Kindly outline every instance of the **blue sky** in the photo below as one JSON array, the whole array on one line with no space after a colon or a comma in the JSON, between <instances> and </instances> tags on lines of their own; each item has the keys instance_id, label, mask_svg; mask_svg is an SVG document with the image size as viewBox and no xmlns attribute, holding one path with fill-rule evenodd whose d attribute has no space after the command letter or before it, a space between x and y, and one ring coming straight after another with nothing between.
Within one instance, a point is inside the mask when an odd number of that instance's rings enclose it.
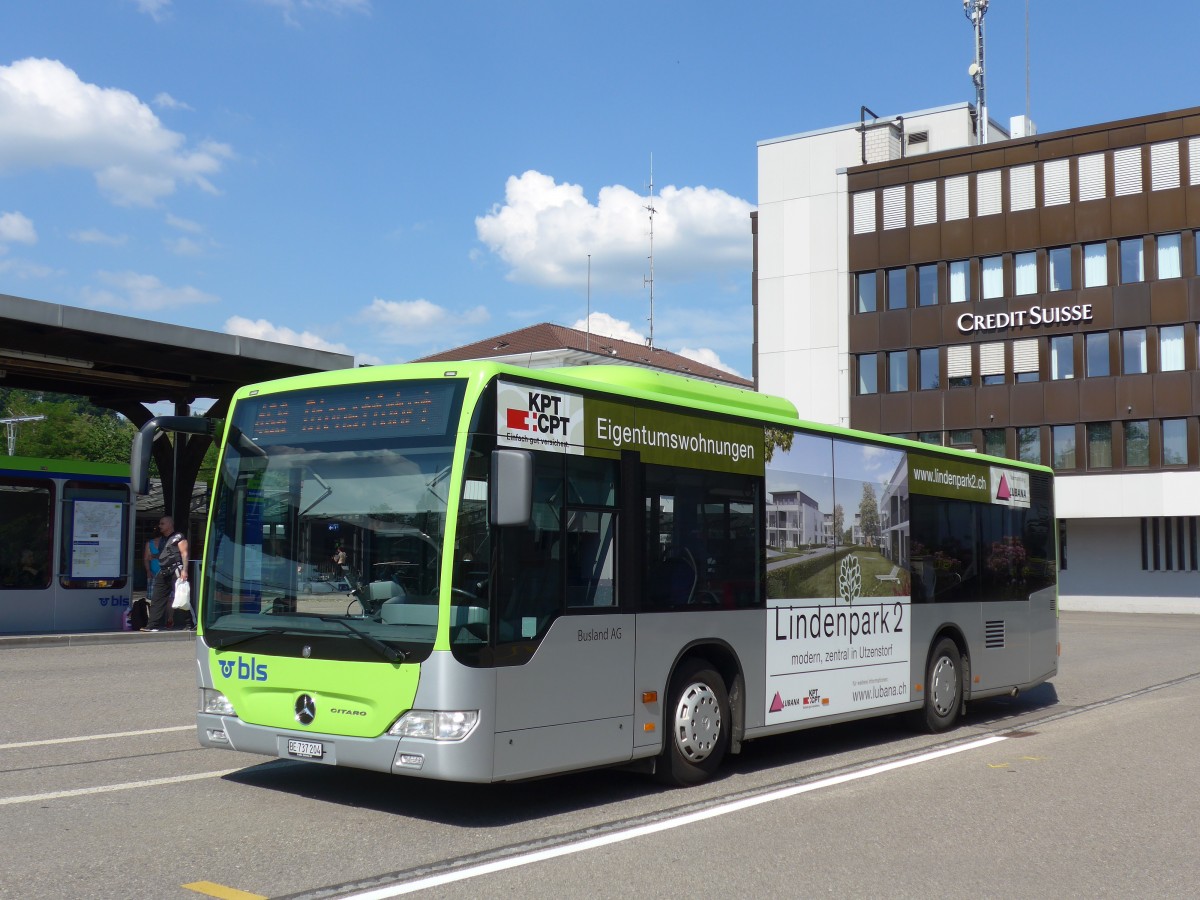
<instances>
[{"instance_id":1,"label":"blue sky","mask_svg":"<svg viewBox=\"0 0 1200 900\"><path fill-rule=\"evenodd\" d=\"M654 344L749 377L752 334L750 213L757 199L757 141L856 121L862 104L883 116L971 100L972 34L959 0L839 3L763 2L405 2L401 0L7 0L0 8L0 293L350 353L365 364L403 361L543 321L581 327L591 306L593 330L640 341L649 334L647 190L652 166L656 193ZM1197 105L1184 46L1199 17L1189 4L1096 2L1084 4L1030 0L1031 113L1041 132ZM989 111L1001 123L1026 110L1025 1L993 0L986 18Z\"/></svg>"}]
</instances>

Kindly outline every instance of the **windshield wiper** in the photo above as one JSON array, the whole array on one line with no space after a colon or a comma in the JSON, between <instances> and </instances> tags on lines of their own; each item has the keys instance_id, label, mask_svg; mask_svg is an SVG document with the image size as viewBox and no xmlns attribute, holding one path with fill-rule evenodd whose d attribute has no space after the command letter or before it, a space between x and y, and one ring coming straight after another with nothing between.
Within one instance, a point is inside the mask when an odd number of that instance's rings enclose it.
<instances>
[{"instance_id":1,"label":"windshield wiper","mask_svg":"<svg viewBox=\"0 0 1200 900\"><path fill-rule=\"evenodd\" d=\"M273 635L280 635L286 633L286 629L279 627L271 627L246 634L236 635L221 639L214 640L211 645L215 650L222 650L240 644L254 640L268 634Z\"/></svg>"},{"instance_id":2,"label":"windshield wiper","mask_svg":"<svg viewBox=\"0 0 1200 900\"><path fill-rule=\"evenodd\" d=\"M343 619L334 617L320 616L319 619L324 622L329 622L341 625L349 632L357 636L390 662L395 663L404 661L406 657L403 652L384 643L368 633L356 629Z\"/></svg>"}]
</instances>

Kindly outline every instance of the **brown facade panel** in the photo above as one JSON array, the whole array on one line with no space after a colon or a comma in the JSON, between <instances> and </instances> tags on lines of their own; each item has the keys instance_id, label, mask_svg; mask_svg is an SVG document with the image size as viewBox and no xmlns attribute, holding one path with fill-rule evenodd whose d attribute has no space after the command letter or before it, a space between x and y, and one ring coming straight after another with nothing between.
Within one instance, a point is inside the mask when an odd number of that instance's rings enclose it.
<instances>
[{"instance_id":1,"label":"brown facade panel","mask_svg":"<svg viewBox=\"0 0 1200 900\"><path fill-rule=\"evenodd\" d=\"M906 349L912 346L910 327L910 314L908 310L890 310L879 314L879 344L882 349Z\"/></svg>"},{"instance_id":2,"label":"brown facade panel","mask_svg":"<svg viewBox=\"0 0 1200 900\"><path fill-rule=\"evenodd\" d=\"M909 232L907 228L899 228L879 232L879 265L883 267L895 267L905 265L910 261L910 249Z\"/></svg>"},{"instance_id":3,"label":"brown facade panel","mask_svg":"<svg viewBox=\"0 0 1200 900\"><path fill-rule=\"evenodd\" d=\"M1006 235L1006 246L1012 250L1025 250L1036 247L1041 246L1041 217L1037 209L1009 212L1005 217Z\"/></svg>"},{"instance_id":4,"label":"brown facade panel","mask_svg":"<svg viewBox=\"0 0 1200 900\"><path fill-rule=\"evenodd\" d=\"M909 166L909 174L911 179L915 182L931 180L937 178L942 174L941 167L937 161L925 161L923 162L912 162Z\"/></svg>"},{"instance_id":5,"label":"brown facade panel","mask_svg":"<svg viewBox=\"0 0 1200 900\"><path fill-rule=\"evenodd\" d=\"M880 316L875 314L850 315L848 323L848 343L849 351L853 354L878 351L880 347L879 338L879 328Z\"/></svg>"},{"instance_id":6,"label":"brown facade panel","mask_svg":"<svg viewBox=\"0 0 1200 900\"><path fill-rule=\"evenodd\" d=\"M976 427L976 408L975 399L976 389L970 388L947 389L944 393L945 428L949 430L966 429Z\"/></svg>"},{"instance_id":7,"label":"brown facade panel","mask_svg":"<svg viewBox=\"0 0 1200 900\"><path fill-rule=\"evenodd\" d=\"M1105 240L1112 232L1112 208L1107 200L1089 200L1085 203L1076 203L1074 207L1075 215L1075 239L1082 244Z\"/></svg>"},{"instance_id":8,"label":"brown facade panel","mask_svg":"<svg viewBox=\"0 0 1200 900\"><path fill-rule=\"evenodd\" d=\"M917 263L936 261L942 257L941 228L937 223L919 226L915 226L909 229L911 261Z\"/></svg>"},{"instance_id":9,"label":"brown facade panel","mask_svg":"<svg viewBox=\"0 0 1200 900\"><path fill-rule=\"evenodd\" d=\"M1141 194L1113 197L1111 201L1112 227L1114 236L1121 237L1144 235L1148 229L1148 204L1145 193Z\"/></svg>"},{"instance_id":10,"label":"brown facade panel","mask_svg":"<svg viewBox=\"0 0 1200 900\"><path fill-rule=\"evenodd\" d=\"M1001 215L992 215L975 219L973 228L974 240L973 253L980 255L994 255L1004 252L1006 245L1006 238L1005 217Z\"/></svg>"},{"instance_id":11,"label":"brown facade panel","mask_svg":"<svg viewBox=\"0 0 1200 900\"><path fill-rule=\"evenodd\" d=\"M1081 155L1098 152L1108 149L1108 132L1101 131L1077 135L1071 139L1071 153Z\"/></svg>"},{"instance_id":12,"label":"brown facade panel","mask_svg":"<svg viewBox=\"0 0 1200 900\"><path fill-rule=\"evenodd\" d=\"M1077 295L1078 305L1091 307L1092 321L1084 326L1091 330L1113 328L1114 288L1110 287L1086 288L1079 291Z\"/></svg>"},{"instance_id":13,"label":"brown facade panel","mask_svg":"<svg viewBox=\"0 0 1200 900\"><path fill-rule=\"evenodd\" d=\"M1174 278L1164 281L1155 281L1150 284L1151 301L1150 306L1151 315L1150 320L1155 324L1171 324L1185 321L1189 318L1188 309L1187 285L1183 278Z\"/></svg>"},{"instance_id":14,"label":"brown facade panel","mask_svg":"<svg viewBox=\"0 0 1200 900\"><path fill-rule=\"evenodd\" d=\"M941 224L941 236L943 252L948 260L958 259L971 256L973 251L973 229L971 220L966 219L945 222Z\"/></svg>"},{"instance_id":15,"label":"brown facade panel","mask_svg":"<svg viewBox=\"0 0 1200 900\"><path fill-rule=\"evenodd\" d=\"M943 318L941 310L945 307L933 306L912 309L910 321L910 331L912 346L919 348L923 347L940 346L943 342L942 320Z\"/></svg>"},{"instance_id":16,"label":"brown facade panel","mask_svg":"<svg viewBox=\"0 0 1200 900\"><path fill-rule=\"evenodd\" d=\"M1013 384L1010 393L1010 424L1017 426L1038 425L1045 421L1044 384L1040 382Z\"/></svg>"},{"instance_id":17,"label":"brown facade panel","mask_svg":"<svg viewBox=\"0 0 1200 900\"><path fill-rule=\"evenodd\" d=\"M873 432L881 432L880 413L880 394L861 396L851 396L850 401L850 419L852 426L857 429Z\"/></svg>"},{"instance_id":18,"label":"brown facade panel","mask_svg":"<svg viewBox=\"0 0 1200 900\"><path fill-rule=\"evenodd\" d=\"M1075 237L1076 227L1074 210L1070 203L1058 206L1042 207L1039 211L1041 241L1047 245L1057 245L1073 243Z\"/></svg>"},{"instance_id":19,"label":"brown facade panel","mask_svg":"<svg viewBox=\"0 0 1200 900\"><path fill-rule=\"evenodd\" d=\"M975 421L982 427L1001 427L1008 424L1011 418L1010 409L1010 388L1002 385L981 386L976 392L976 410Z\"/></svg>"},{"instance_id":20,"label":"brown facade panel","mask_svg":"<svg viewBox=\"0 0 1200 900\"><path fill-rule=\"evenodd\" d=\"M1182 120L1177 118L1171 118L1153 122L1148 122L1145 126L1145 139L1151 143L1180 138L1183 134Z\"/></svg>"},{"instance_id":21,"label":"brown facade panel","mask_svg":"<svg viewBox=\"0 0 1200 900\"><path fill-rule=\"evenodd\" d=\"M1122 328L1136 327L1150 321L1150 285L1145 282L1122 285L1113 288L1113 327Z\"/></svg>"},{"instance_id":22,"label":"brown facade panel","mask_svg":"<svg viewBox=\"0 0 1200 900\"><path fill-rule=\"evenodd\" d=\"M1066 137L1054 139L1042 139L1039 143L1039 159L1044 160L1052 160L1071 156L1075 151L1073 144L1073 139Z\"/></svg>"},{"instance_id":23,"label":"brown facade panel","mask_svg":"<svg viewBox=\"0 0 1200 900\"><path fill-rule=\"evenodd\" d=\"M1154 388L1153 377L1142 376L1122 376L1116 378L1116 401L1117 409L1114 418L1123 419L1148 419L1154 417Z\"/></svg>"},{"instance_id":24,"label":"brown facade panel","mask_svg":"<svg viewBox=\"0 0 1200 900\"><path fill-rule=\"evenodd\" d=\"M912 399L911 414L912 430L917 432L926 431L943 430L943 391L919 391L914 394Z\"/></svg>"},{"instance_id":25,"label":"brown facade panel","mask_svg":"<svg viewBox=\"0 0 1200 900\"><path fill-rule=\"evenodd\" d=\"M1183 371L1158 373L1152 376L1153 384L1153 417L1174 417L1192 415L1196 413L1194 386L1196 373Z\"/></svg>"},{"instance_id":26,"label":"brown facade panel","mask_svg":"<svg viewBox=\"0 0 1200 900\"><path fill-rule=\"evenodd\" d=\"M1106 421L1114 418L1117 410L1116 389L1116 379L1112 377L1084 378L1078 381L1079 411L1080 418L1084 421Z\"/></svg>"},{"instance_id":27,"label":"brown facade panel","mask_svg":"<svg viewBox=\"0 0 1200 900\"><path fill-rule=\"evenodd\" d=\"M1167 189L1159 191L1152 191L1148 198L1148 231L1156 233L1181 230L1187 222L1185 194L1179 189Z\"/></svg>"},{"instance_id":28,"label":"brown facade panel","mask_svg":"<svg viewBox=\"0 0 1200 900\"><path fill-rule=\"evenodd\" d=\"M1188 184L1188 176L1185 172L1182 176L1186 186L1183 190L1185 198L1185 209L1186 221L1193 227L1200 225L1200 185L1192 185Z\"/></svg>"},{"instance_id":29,"label":"brown facade panel","mask_svg":"<svg viewBox=\"0 0 1200 900\"><path fill-rule=\"evenodd\" d=\"M939 169L941 177L945 177L964 174L971 172L972 168L971 156L968 154L945 155L940 161Z\"/></svg>"},{"instance_id":30,"label":"brown facade panel","mask_svg":"<svg viewBox=\"0 0 1200 900\"><path fill-rule=\"evenodd\" d=\"M1145 123L1108 130L1110 147L1117 148L1142 145L1147 142Z\"/></svg>"},{"instance_id":31,"label":"brown facade panel","mask_svg":"<svg viewBox=\"0 0 1200 900\"><path fill-rule=\"evenodd\" d=\"M879 184L877 171L860 171L847 174L847 189L849 193L853 193L866 190L870 190L878 188Z\"/></svg>"},{"instance_id":32,"label":"brown facade panel","mask_svg":"<svg viewBox=\"0 0 1200 900\"><path fill-rule=\"evenodd\" d=\"M852 234L848 242L848 264L852 272L871 270L879 268L880 263L878 233L870 233L868 234Z\"/></svg>"},{"instance_id":33,"label":"brown facade panel","mask_svg":"<svg viewBox=\"0 0 1200 900\"><path fill-rule=\"evenodd\" d=\"M1021 165L1036 162L1039 158L1039 146L1036 140L1027 139L1017 142L1011 142L1004 147L1003 166Z\"/></svg>"},{"instance_id":34,"label":"brown facade panel","mask_svg":"<svg viewBox=\"0 0 1200 900\"><path fill-rule=\"evenodd\" d=\"M1188 284L1189 306L1189 318L1195 321L1200 321L1200 277L1187 279Z\"/></svg>"},{"instance_id":35,"label":"brown facade panel","mask_svg":"<svg viewBox=\"0 0 1200 900\"><path fill-rule=\"evenodd\" d=\"M880 395L880 425L883 432L889 434L898 434L912 432L912 397L909 391Z\"/></svg>"},{"instance_id":36,"label":"brown facade panel","mask_svg":"<svg viewBox=\"0 0 1200 900\"><path fill-rule=\"evenodd\" d=\"M1078 382L1074 380L1063 380L1046 382L1044 396L1046 420L1050 423L1074 423L1080 421L1080 411Z\"/></svg>"}]
</instances>

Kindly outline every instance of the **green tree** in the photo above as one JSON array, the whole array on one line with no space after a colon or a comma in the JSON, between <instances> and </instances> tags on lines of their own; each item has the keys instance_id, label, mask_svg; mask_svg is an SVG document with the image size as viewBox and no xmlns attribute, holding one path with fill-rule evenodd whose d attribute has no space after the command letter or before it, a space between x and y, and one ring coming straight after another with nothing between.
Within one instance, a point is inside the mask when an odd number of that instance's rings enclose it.
<instances>
[{"instance_id":1,"label":"green tree","mask_svg":"<svg viewBox=\"0 0 1200 900\"><path fill-rule=\"evenodd\" d=\"M14 451L19 456L115 463L128 462L131 442L136 429L129 421L115 412L98 407L85 399L69 395L11 389L0 392L0 407L4 417L45 416L44 420L19 424Z\"/></svg>"},{"instance_id":2,"label":"green tree","mask_svg":"<svg viewBox=\"0 0 1200 900\"><path fill-rule=\"evenodd\" d=\"M881 534L881 527L878 503L873 485L869 482L864 482L862 496L860 503L860 522L864 543L878 547Z\"/></svg>"},{"instance_id":3,"label":"green tree","mask_svg":"<svg viewBox=\"0 0 1200 900\"><path fill-rule=\"evenodd\" d=\"M845 516L842 504L835 504L833 511L832 518L833 538L838 542L842 542L844 538L844 528Z\"/></svg>"}]
</instances>

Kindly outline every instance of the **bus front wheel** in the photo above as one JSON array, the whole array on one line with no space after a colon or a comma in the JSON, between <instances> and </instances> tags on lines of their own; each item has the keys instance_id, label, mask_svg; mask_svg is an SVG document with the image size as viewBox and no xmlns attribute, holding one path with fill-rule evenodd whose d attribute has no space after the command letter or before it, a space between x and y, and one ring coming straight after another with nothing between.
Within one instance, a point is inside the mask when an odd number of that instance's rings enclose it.
<instances>
[{"instance_id":1,"label":"bus front wheel","mask_svg":"<svg viewBox=\"0 0 1200 900\"><path fill-rule=\"evenodd\" d=\"M924 708L921 712L920 724L929 731L936 733L946 731L957 723L963 704L963 663L957 644L947 636L938 642L929 658L926 676Z\"/></svg>"},{"instance_id":2,"label":"bus front wheel","mask_svg":"<svg viewBox=\"0 0 1200 900\"><path fill-rule=\"evenodd\" d=\"M727 691L723 678L703 660L693 659L684 662L672 677L668 693L669 704L665 710L669 731L655 770L656 777L664 783L680 786L698 784L710 778L720 765L729 748L731 721Z\"/></svg>"}]
</instances>

